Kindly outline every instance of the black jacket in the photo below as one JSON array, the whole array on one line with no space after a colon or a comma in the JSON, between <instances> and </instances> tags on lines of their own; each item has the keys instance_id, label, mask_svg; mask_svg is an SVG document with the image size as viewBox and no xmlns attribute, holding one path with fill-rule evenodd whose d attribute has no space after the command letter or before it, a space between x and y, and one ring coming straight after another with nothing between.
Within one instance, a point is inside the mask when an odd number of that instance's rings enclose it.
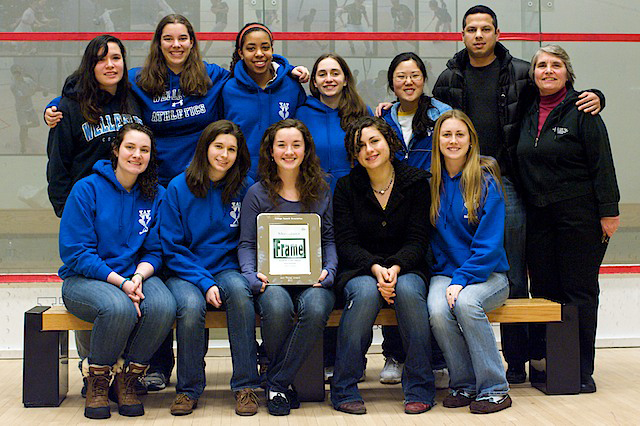
<instances>
[{"instance_id":1,"label":"black jacket","mask_svg":"<svg viewBox=\"0 0 640 426\"><path fill-rule=\"evenodd\" d=\"M525 110L531 103L535 97L536 90L528 75L530 63L523 60L512 57L507 49L499 41L495 47L495 56L500 63L498 104L500 125L503 130L504 148L497 157L503 175L511 176L513 153L518 142L520 121ZM450 105L454 108L466 110L464 70L470 65L467 49L463 49L455 54L447 63L447 68L440 75L433 89L434 97Z\"/></svg>"},{"instance_id":2,"label":"black jacket","mask_svg":"<svg viewBox=\"0 0 640 426\"><path fill-rule=\"evenodd\" d=\"M80 179L91 174L92 168L96 161L110 158L111 144L121 126L134 121L142 125L141 115L139 109L132 96L129 96L129 109L133 114L121 114L121 97L117 92L115 97L104 91L100 91L100 103L103 111L96 125L88 123L81 113L75 81L67 79L58 109L63 114L63 118L56 127L50 130L47 145L48 162L47 167L48 193L50 201L57 216L61 217L66 200L74 183Z\"/></svg>"},{"instance_id":3,"label":"black jacket","mask_svg":"<svg viewBox=\"0 0 640 426\"><path fill-rule=\"evenodd\" d=\"M595 116L578 111L575 105L579 93L569 87L567 95L563 101L550 112L537 138L539 110L539 101L534 102L523 119L517 151L519 175L527 202L538 207L543 207L556 202L590 194L595 196L600 217L615 216L619 215L618 204L620 198L607 131L600 114Z\"/></svg>"},{"instance_id":4,"label":"black jacket","mask_svg":"<svg viewBox=\"0 0 640 426\"><path fill-rule=\"evenodd\" d=\"M338 289L341 290L349 279L361 275L371 275L371 266L376 263L387 268L396 264L401 267L400 275L411 272L418 273L427 283L428 275L425 252L429 243L430 228L429 223L430 194L428 180L430 173L404 164L394 159L395 180L386 209L382 209L371 188L368 174L362 166L358 165L351 170L350 174L339 179L334 192L334 232L339 261Z\"/></svg>"}]
</instances>

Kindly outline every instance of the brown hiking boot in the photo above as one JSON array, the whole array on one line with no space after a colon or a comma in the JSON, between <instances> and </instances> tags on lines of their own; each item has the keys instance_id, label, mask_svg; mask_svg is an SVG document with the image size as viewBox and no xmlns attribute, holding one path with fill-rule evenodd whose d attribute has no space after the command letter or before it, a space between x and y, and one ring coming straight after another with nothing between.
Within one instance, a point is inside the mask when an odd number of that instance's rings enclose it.
<instances>
[{"instance_id":1,"label":"brown hiking boot","mask_svg":"<svg viewBox=\"0 0 640 426\"><path fill-rule=\"evenodd\" d=\"M235 412L237 415L244 416L251 416L256 414L258 410L259 403L258 398L253 389L249 388L245 388L235 392L235 397L236 401Z\"/></svg>"},{"instance_id":2,"label":"brown hiking boot","mask_svg":"<svg viewBox=\"0 0 640 426\"><path fill-rule=\"evenodd\" d=\"M86 370L84 367L83 372L87 381L87 390L85 404L85 409L84 413L85 417L92 419L105 419L110 417L110 410L108 397L108 393L111 376L111 367L107 366L89 365L85 357Z\"/></svg>"},{"instance_id":3,"label":"brown hiking boot","mask_svg":"<svg viewBox=\"0 0 640 426\"><path fill-rule=\"evenodd\" d=\"M120 415L131 417L144 415L144 408L136 393L136 383L149 366L130 362L128 366L124 366L120 359L114 369L116 373L113 383L109 391L109 398L118 404L118 410Z\"/></svg>"},{"instance_id":4,"label":"brown hiking boot","mask_svg":"<svg viewBox=\"0 0 640 426\"><path fill-rule=\"evenodd\" d=\"M185 394L179 392L170 407L170 411L172 415L176 416L187 415L192 413L197 406L198 399L192 399Z\"/></svg>"}]
</instances>

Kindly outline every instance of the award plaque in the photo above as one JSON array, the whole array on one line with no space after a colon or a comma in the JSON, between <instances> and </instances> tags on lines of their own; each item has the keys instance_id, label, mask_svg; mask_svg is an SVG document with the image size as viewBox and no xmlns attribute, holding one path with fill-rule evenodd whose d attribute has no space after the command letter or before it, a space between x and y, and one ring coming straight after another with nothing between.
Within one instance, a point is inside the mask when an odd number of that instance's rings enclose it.
<instances>
[{"instance_id":1,"label":"award plaque","mask_svg":"<svg viewBox=\"0 0 640 426\"><path fill-rule=\"evenodd\" d=\"M257 270L267 276L270 284L283 285L312 285L318 282L322 269L321 220L317 214L311 213L298 214L290 213L262 213L257 216Z\"/></svg>"}]
</instances>

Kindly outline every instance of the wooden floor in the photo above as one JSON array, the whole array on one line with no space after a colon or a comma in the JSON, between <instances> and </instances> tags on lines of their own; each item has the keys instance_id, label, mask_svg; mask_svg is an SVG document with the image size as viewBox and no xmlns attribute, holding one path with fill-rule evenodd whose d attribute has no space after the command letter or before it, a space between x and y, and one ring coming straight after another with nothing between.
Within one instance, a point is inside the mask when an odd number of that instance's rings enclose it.
<instances>
[{"instance_id":1,"label":"wooden floor","mask_svg":"<svg viewBox=\"0 0 640 426\"><path fill-rule=\"evenodd\" d=\"M447 409L440 404L447 392L439 391L436 399L438 403L431 411L420 415L410 416L403 413L401 385L383 385L378 382L378 376L384 362L381 355L368 355L367 380L359 386L367 404L368 414L363 416L346 415L333 410L328 403L306 403L286 417L270 417L265 408L262 391L260 412L254 417L239 417L234 414L234 401L229 388L232 361L225 357L210 357L206 359L208 385L196 411L191 415L183 417L172 417L168 408L174 396L174 387L143 397L146 415L139 418L119 417L116 406L112 404L112 418L101 424L198 425L318 425L324 426L341 425L381 425L394 426L420 424L437 425L497 425L501 424L538 425L640 425L640 348L602 349L597 351L595 379L598 387L598 393L569 396L547 396L527 384L514 387L510 393L513 400L513 407L498 413L482 416L469 414L468 408ZM84 400L80 397L81 382L78 370L70 369L70 393L59 408L24 408L21 402L21 360L0 360L0 425L59 425L96 424L83 416ZM175 374L171 381L175 383Z\"/></svg>"}]
</instances>

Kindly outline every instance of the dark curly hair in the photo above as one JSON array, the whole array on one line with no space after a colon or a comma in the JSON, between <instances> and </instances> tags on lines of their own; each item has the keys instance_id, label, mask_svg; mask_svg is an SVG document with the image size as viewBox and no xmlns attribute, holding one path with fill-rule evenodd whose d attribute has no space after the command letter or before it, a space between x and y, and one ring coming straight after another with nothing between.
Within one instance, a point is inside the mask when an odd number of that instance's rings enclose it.
<instances>
[{"instance_id":1,"label":"dark curly hair","mask_svg":"<svg viewBox=\"0 0 640 426\"><path fill-rule=\"evenodd\" d=\"M224 184L222 195L223 203L228 204L231 200L241 189L250 167L250 156L244 136L239 127L233 122L226 120L219 120L208 125L201 134L198 140L193 159L186 170L186 184L195 196L201 198L205 198L210 187L208 151L209 147L219 135L224 134L235 136L237 145L237 155L234 163L221 181L214 183L217 185Z\"/></svg>"},{"instance_id":2,"label":"dark curly hair","mask_svg":"<svg viewBox=\"0 0 640 426\"><path fill-rule=\"evenodd\" d=\"M108 43L111 42L117 44L121 51L123 63L123 75L117 86L117 93L120 97L120 112L125 113L130 113L134 111L129 102L129 94L130 84L128 78L128 71L126 61L126 49L119 39L111 35L106 34L98 36L91 40L85 49L79 67L67 79L67 81L77 81L75 86L77 93L73 97L79 104L82 115L90 124L97 124L102 113L102 106L105 102L105 95L101 90L98 82L95 76L94 70L99 61L108 55Z\"/></svg>"},{"instance_id":3,"label":"dark curly hair","mask_svg":"<svg viewBox=\"0 0 640 426\"><path fill-rule=\"evenodd\" d=\"M272 46L273 48L273 36L271 32L266 25L256 22L251 22L243 26L236 36L235 47L232 54L232 59L230 65L230 73L233 78L234 74L235 65L242 60L238 52L242 50L246 37L250 33L256 31L262 31L266 33L269 37Z\"/></svg>"},{"instance_id":4,"label":"dark curly hair","mask_svg":"<svg viewBox=\"0 0 640 426\"><path fill-rule=\"evenodd\" d=\"M117 154L126 134L131 131L138 131L144 133L150 138L151 144L151 149L149 162L146 170L139 175L136 182L138 183L143 197L148 200L153 200L156 196L158 192L157 159L157 154L155 140L153 133L149 128L141 124L135 123L129 123L122 126L112 144L111 157L111 163L114 170L116 170L118 159Z\"/></svg>"},{"instance_id":5,"label":"dark curly hair","mask_svg":"<svg viewBox=\"0 0 640 426\"><path fill-rule=\"evenodd\" d=\"M382 135L385 139L390 149L390 160L393 160L395 153L402 149L402 144L395 132L387 122L383 119L378 117L365 116L357 119L349 126L346 133L344 142L347 155L347 159L353 167L357 160L361 145L361 136L363 128L371 127L375 127Z\"/></svg>"},{"instance_id":6,"label":"dark curly hair","mask_svg":"<svg viewBox=\"0 0 640 426\"><path fill-rule=\"evenodd\" d=\"M261 181L268 191L271 201L278 205L278 193L282 187L282 181L279 176L277 166L273 159L273 146L277 132L282 129L293 128L299 130L303 137L305 152L297 179L296 186L300 196L300 202L307 211L330 189L326 179L326 174L320 166L320 161L316 153L315 146L311 134L302 121L295 119L285 119L271 125L265 132L260 145L258 171Z\"/></svg>"}]
</instances>

